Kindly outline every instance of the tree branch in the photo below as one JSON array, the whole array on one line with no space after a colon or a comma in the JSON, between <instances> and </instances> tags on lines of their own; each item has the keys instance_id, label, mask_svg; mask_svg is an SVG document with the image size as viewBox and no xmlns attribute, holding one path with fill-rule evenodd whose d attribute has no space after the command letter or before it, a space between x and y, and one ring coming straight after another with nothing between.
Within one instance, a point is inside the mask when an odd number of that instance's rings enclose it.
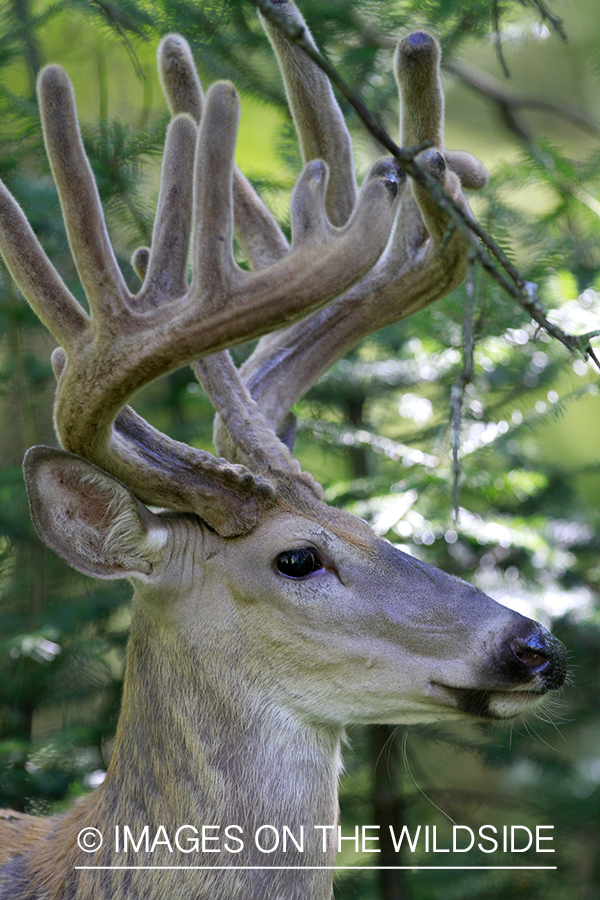
<instances>
[{"instance_id":1,"label":"tree branch","mask_svg":"<svg viewBox=\"0 0 600 900\"><path fill-rule=\"evenodd\" d=\"M508 111L513 115L515 110L526 108L553 113L571 121L578 126L593 134L600 134L600 125L591 117L569 104L548 100L544 98L520 94L514 91L507 91L499 80L473 66L457 61L443 63L443 70L460 79L463 83L472 88L497 104L504 114Z\"/></svg>"},{"instance_id":2,"label":"tree branch","mask_svg":"<svg viewBox=\"0 0 600 900\"><path fill-rule=\"evenodd\" d=\"M578 336L566 332L548 320L544 307L538 295L538 288L534 283L526 281L487 232L451 198L439 183L417 163L415 158L424 147L400 148L373 116L363 102L344 81L332 64L319 53L307 38L305 26L288 20L283 13L271 0L248 0L294 44L302 49L329 78L355 110L369 132L402 166L406 173L425 188L437 204L452 220L470 245L470 256L479 263L498 284L543 328L570 351L579 353L586 359L590 356L600 369L600 364L590 344L591 338L598 336L599 332L592 332Z\"/></svg>"}]
</instances>

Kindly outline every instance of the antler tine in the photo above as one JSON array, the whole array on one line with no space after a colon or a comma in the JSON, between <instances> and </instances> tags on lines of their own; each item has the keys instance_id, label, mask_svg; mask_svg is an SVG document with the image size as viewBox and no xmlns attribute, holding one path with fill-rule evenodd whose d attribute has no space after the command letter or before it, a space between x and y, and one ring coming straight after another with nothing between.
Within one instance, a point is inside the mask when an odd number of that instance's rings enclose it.
<instances>
[{"instance_id":1,"label":"antler tine","mask_svg":"<svg viewBox=\"0 0 600 900\"><path fill-rule=\"evenodd\" d=\"M330 170L330 180L327 199L327 212L333 224L342 225L349 219L356 201L357 191L352 152L352 142L341 111L335 98L328 78L299 47L290 42L283 32L259 13L263 27L275 51L283 78L288 102L298 134L304 163L318 158L326 162ZM279 0L278 7L288 20L302 28L304 38L314 46L314 42L307 25L295 4L289 0Z\"/></svg>"},{"instance_id":2,"label":"antler tine","mask_svg":"<svg viewBox=\"0 0 600 900\"><path fill-rule=\"evenodd\" d=\"M13 278L29 301L33 310L58 342L71 345L89 333L90 324L89 318L63 282L43 250L18 204L0 180L0 252Z\"/></svg>"},{"instance_id":3,"label":"antler tine","mask_svg":"<svg viewBox=\"0 0 600 900\"><path fill-rule=\"evenodd\" d=\"M234 162L233 153L224 153L224 148L235 147L240 107L239 100L232 86L218 82L210 88L201 120L197 146L206 145L205 154L198 153L194 181L194 211L195 225L193 241L193 269L192 294L203 299L204 303L213 307L223 302L230 292L232 281L239 281L237 275L242 273L235 264L233 252L233 207L231 194ZM209 138L217 132L221 138L218 144ZM215 98L220 102L210 102Z\"/></svg>"},{"instance_id":4,"label":"antler tine","mask_svg":"<svg viewBox=\"0 0 600 900\"><path fill-rule=\"evenodd\" d=\"M161 303L166 298L182 296L187 288L187 267L192 219L193 179L197 129L190 117L184 114L174 118L168 128L161 172L159 196L150 252L144 267L146 271L143 286L138 298L138 304L144 309Z\"/></svg>"},{"instance_id":5,"label":"antler tine","mask_svg":"<svg viewBox=\"0 0 600 900\"><path fill-rule=\"evenodd\" d=\"M488 179L487 171L480 161L468 152L447 150L444 146L444 98L440 76L440 48L434 38L423 32L416 32L402 39L397 46L394 58L394 69L401 96L401 140L404 147L416 146L425 141L429 141L444 154L446 163L459 176L462 186L467 189L477 190L486 186ZM428 104L423 104L422 99L425 94L428 98Z\"/></svg>"},{"instance_id":6,"label":"antler tine","mask_svg":"<svg viewBox=\"0 0 600 900\"><path fill-rule=\"evenodd\" d=\"M107 232L97 188L84 150L79 127L72 85L61 66L51 65L43 69L38 80L38 92L46 149L59 195L70 245L80 278L92 311L110 307L112 314L118 314L129 293L115 258Z\"/></svg>"},{"instance_id":7,"label":"antler tine","mask_svg":"<svg viewBox=\"0 0 600 900\"><path fill-rule=\"evenodd\" d=\"M442 242L449 221L424 189L413 182L409 191L403 186L394 230L384 254L367 276L328 306L287 329L263 338L242 368L241 373L263 416L273 429L277 429L291 407L332 363L367 335L422 308L455 288L464 279L468 264L466 243L458 231ZM435 147L420 154L419 163L438 179L455 200L469 210L460 186L479 189L488 181L484 166L468 153L446 151L443 145L443 97L439 73L440 52L437 43L429 35L419 32L400 41L395 56L395 68L402 101L402 139L405 144L433 143ZM224 434L218 434L216 446L235 460L236 454Z\"/></svg>"},{"instance_id":8,"label":"antler tine","mask_svg":"<svg viewBox=\"0 0 600 900\"><path fill-rule=\"evenodd\" d=\"M263 268L282 258L290 250L287 241L278 224L239 168L234 167L233 182L234 226L236 235L252 268ZM158 53L159 70L163 89L172 114L188 112L199 124L204 104L204 96L189 46L180 35L169 34L160 43Z\"/></svg>"},{"instance_id":9,"label":"antler tine","mask_svg":"<svg viewBox=\"0 0 600 900\"><path fill-rule=\"evenodd\" d=\"M434 38L423 32L415 32L399 41L394 57L394 70L401 98L401 141L404 146L414 146L426 141L432 142L433 147L420 155L419 161L446 189L453 198L464 205L461 189L461 174L466 188L481 188L487 183L487 173L481 163L466 152L446 154L444 143L444 99L440 75L440 48ZM443 213L424 186L412 181L412 190L428 234L436 245L442 240L449 220L447 214ZM424 96L428 102L423 103Z\"/></svg>"},{"instance_id":10,"label":"antler tine","mask_svg":"<svg viewBox=\"0 0 600 900\"><path fill-rule=\"evenodd\" d=\"M257 471L268 474L286 472L300 475L300 466L264 418L227 350L194 362L192 368L211 401L238 452L239 461ZM312 476L304 474L309 483L315 485Z\"/></svg>"},{"instance_id":11,"label":"antler tine","mask_svg":"<svg viewBox=\"0 0 600 900\"><path fill-rule=\"evenodd\" d=\"M160 42L157 55L160 81L172 115L188 112L198 124L201 117L204 101L203 92L188 43L183 37L177 34L168 34Z\"/></svg>"}]
</instances>

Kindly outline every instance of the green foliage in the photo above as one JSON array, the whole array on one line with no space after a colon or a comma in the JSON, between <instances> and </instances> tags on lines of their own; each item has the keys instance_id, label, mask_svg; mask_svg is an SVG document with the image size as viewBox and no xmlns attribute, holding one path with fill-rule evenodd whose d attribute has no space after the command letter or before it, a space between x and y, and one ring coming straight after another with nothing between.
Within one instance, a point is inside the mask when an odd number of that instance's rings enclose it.
<instances>
[{"instance_id":1,"label":"green foliage","mask_svg":"<svg viewBox=\"0 0 600 900\"><path fill-rule=\"evenodd\" d=\"M497 598L543 618L572 650L574 681L545 722L516 723L510 731L354 730L342 800L344 827L374 822L374 800L390 791L396 812L410 826L447 823L442 813L471 826L519 821L554 824L557 873L470 872L459 878L437 871L403 875L393 896L416 899L518 897L552 900L593 897L600 888L600 759L597 752L600 637L597 587L600 582L600 476L597 372L537 331L529 318L486 277L476 273L474 313L464 321L465 289L369 339L330 371L299 406L298 456L324 484L328 498L368 519L380 533L412 553L473 582ZM20 472L22 453L33 443L54 443L50 418L52 387L48 340L2 267L0 271L0 407L3 468L0 482L0 804L35 812L56 809L95 784L107 763L118 710L128 618L128 587L98 584L75 574L40 545L31 527ZM536 281L553 320L576 332L596 329L600 315L600 155L596 146L578 157L560 147L560 126L552 137L519 142L517 158L497 169L477 209L478 218L529 280ZM66 15L79 17L82 27L124 43L133 72L140 74L142 49L168 31L181 31L190 40L205 79L231 78L241 90L274 108L284 109L284 95L268 46L249 2L133 1L114 3L71 0L59 5L6 4L0 11L0 85L12 84L13 72L30 73L45 57L45 31ZM497 31L495 4L485 0L369 0L306 0L301 7L320 46L375 113L392 122L397 101L390 65L391 34L433 24L448 57ZM103 114L83 127L84 137L121 263L133 287L136 279L127 261L135 247L150 242L156 166L166 119L156 115L144 129ZM0 175L19 200L51 259L78 297L82 294L70 257L57 199L44 158L37 110L30 91L0 87ZM189 374L182 370L142 393L139 410L175 438L208 447L212 412ZM464 388L459 438L460 512L454 520L450 417L451 391L464 370L464 333L475 335L474 374ZM279 148L282 170L272 178L264 171L256 182L265 196L277 197L300 163L285 122ZM391 897L372 873L339 874L337 898ZM500 20L521 27L544 18L542 5L506 2ZM522 202L530 194L544 197L544 205Z\"/></svg>"}]
</instances>

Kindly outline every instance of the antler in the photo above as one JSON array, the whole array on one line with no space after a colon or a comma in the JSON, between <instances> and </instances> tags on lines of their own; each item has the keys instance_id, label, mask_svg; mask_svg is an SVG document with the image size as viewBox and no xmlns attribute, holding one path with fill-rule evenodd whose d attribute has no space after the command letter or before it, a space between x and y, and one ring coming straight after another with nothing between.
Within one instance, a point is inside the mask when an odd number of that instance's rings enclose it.
<instances>
[{"instance_id":1,"label":"antler","mask_svg":"<svg viewBox=\"0 0 600 900\"><path fill-rule=\"evenodd\" d=\"M308 163L298 180L291 199L292 249L288 252L278 233L278 253L272 254L273 220L267 214L260 269L246 273L235 263L233 251L232 181L236 182L236 216L242 221L247 207L246 235L264 213L234 171L233 159L239 111L238 97L230 83L217 83L208 91L199 130L189 115L176 115L169 127L163 160L160 192L151 250L136 255L137 267L147 269L143 285L136 297L129 292L112 252L95 183L81 141L72 86L62 68L49 65L40 76L38 88L47 151L59 193L70 244L90 308L89 316L72 296L48 260L12 195L0 184L0 251L29 303L62 346L53 359L58 381L54 424L63 447L84 456L127 483L142 501L175 509L198 511L221 533L241 533L254 525L260 508L272 501L273 489L267 481L165 437L124 406L130 395L153 379L209 353L253 338L298 319L332 299L366 274L384 250L394 218L399 172L395 165L377 169L366 179L350 219L341 228L331 224L326 214L327 168L320 160ZM186 270L192 218L192 280L188 287ZM176 95L177 74L171 65L169 82ZM164 58L177 43L172 40L164 46Z\"/></svg>"},{"instance_id":2,"label":"antler","mask_svg":"<svg viewBox=\"0 0 600 900\"><path fill-rule=\"evenodd\" d=\"M364 336L445 294L464 278L468 247L458 231L445 237L448 221L421 186L407 183L398 165L391 159L376 162L357 197L350 138L326 76L269 23L264 24L278 55L306 163L291 198L292 249L273 218L233 162L239 100L230 84L214 84L204 100L189 50L182 39L169 35L158 50L161 78L173 113L164 152L160 193L151 249L137 251L133 261L144 282L137 297L128 292L110 245L97 192L81 141L71 85L61 68L49 66L40 76L39 91L47 149L60 196L71 247L90 306L89 316L77 303L54 270L10 194L0 185L0 252L30 303L64 349L55 350L53 361L59 381L55 409L56 430L64 447L87 457L129 485L143 502L197 512L221 534L240 534L252 528L276 492L269 474L297 470L297 465L274 431L291 406L335 359ZM409 145L430 139L434 144L419 160L467 210L461 187L482 187L486 170L468 154L450 153L443 148L443 98L439 77L439 50L433 38L418 32L401 41L394 64L403 102L402 140ZM137 389L162 374L195 360L194 367L230 434L217 430L216 443L231 461L248 461L256 474L169 439L123 405ZM238 373L225 347L265 334L247 364ZM253 271L244 272L235 263L232 245L234 224ZM188 287L186 271L190 234L192 238L192 280ZM303 22L293 3L280 0L288 16Z\"/></svg>"},{"instance_id":3,"label":"antler","mask_svg":"<svg viewBox=\"0 0 600 900\"><path fill-rule=\"evenodd\" d=\"M468 245L458 230L447 235L449 220L421 185L404 180L393 232L385 252L364 278L323 309L288 328L263 338L240 372L267 425L276 430L291 407L335 360L367 335L406 316L450 292L462 282L468 269ZM452 198L469 212L462 188L481 189L487 182L487 172L481 163L468 153L445 150L443 134L444 101L439 72L440 49L433 37L419 31L400 40L394 59L395 73L401 97L401 139L403 146L415 146L427 141L434 145L419 155L418 163L440 182ZM354 182L351 155L335 153L336 142L346 147L350 141L327 79L310 59L269 22L262 21L280 60L289 98L306 161L319 151L331 169L331 185ZM341 221L350 213L344 193L329 189L327 207L332 220ZM265 251L253 255L255 265L259 268L265 258L273 260L280 245L272 233L264 234ZM217 422L215 444L230 459L242 458ZM285 1L281 6L292 20L304 27L304 37L309 36L303 19L293 3ZM307 91L319 96L318 114L310 115L306 101ZM325 126L335 129L336 141L322 139ZM206 361L196 371L206 387ZM245 230L245 220L239 221L240 230Z\"/></svg>"}]
</instances>

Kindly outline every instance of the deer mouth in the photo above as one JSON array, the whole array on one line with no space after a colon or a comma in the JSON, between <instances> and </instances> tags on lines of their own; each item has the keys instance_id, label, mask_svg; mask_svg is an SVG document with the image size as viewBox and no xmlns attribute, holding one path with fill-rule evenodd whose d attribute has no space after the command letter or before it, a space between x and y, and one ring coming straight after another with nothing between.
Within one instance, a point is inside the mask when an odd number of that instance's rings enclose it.
<instances>
[{"instance_id":1,"label":"deer mouth","mask_svg":"<svg viewBox=\"0 0 600 900\"><path fill-rule=\"evenodd\" d=\"M518 687L502 690L467 688L454 687L437 682L431 682L431 687L438 698L464 714L481 719L509 719L531 711L542 704L547 693L545 689L537 690L530 688Z\"/></svg>"}]
</instances>

